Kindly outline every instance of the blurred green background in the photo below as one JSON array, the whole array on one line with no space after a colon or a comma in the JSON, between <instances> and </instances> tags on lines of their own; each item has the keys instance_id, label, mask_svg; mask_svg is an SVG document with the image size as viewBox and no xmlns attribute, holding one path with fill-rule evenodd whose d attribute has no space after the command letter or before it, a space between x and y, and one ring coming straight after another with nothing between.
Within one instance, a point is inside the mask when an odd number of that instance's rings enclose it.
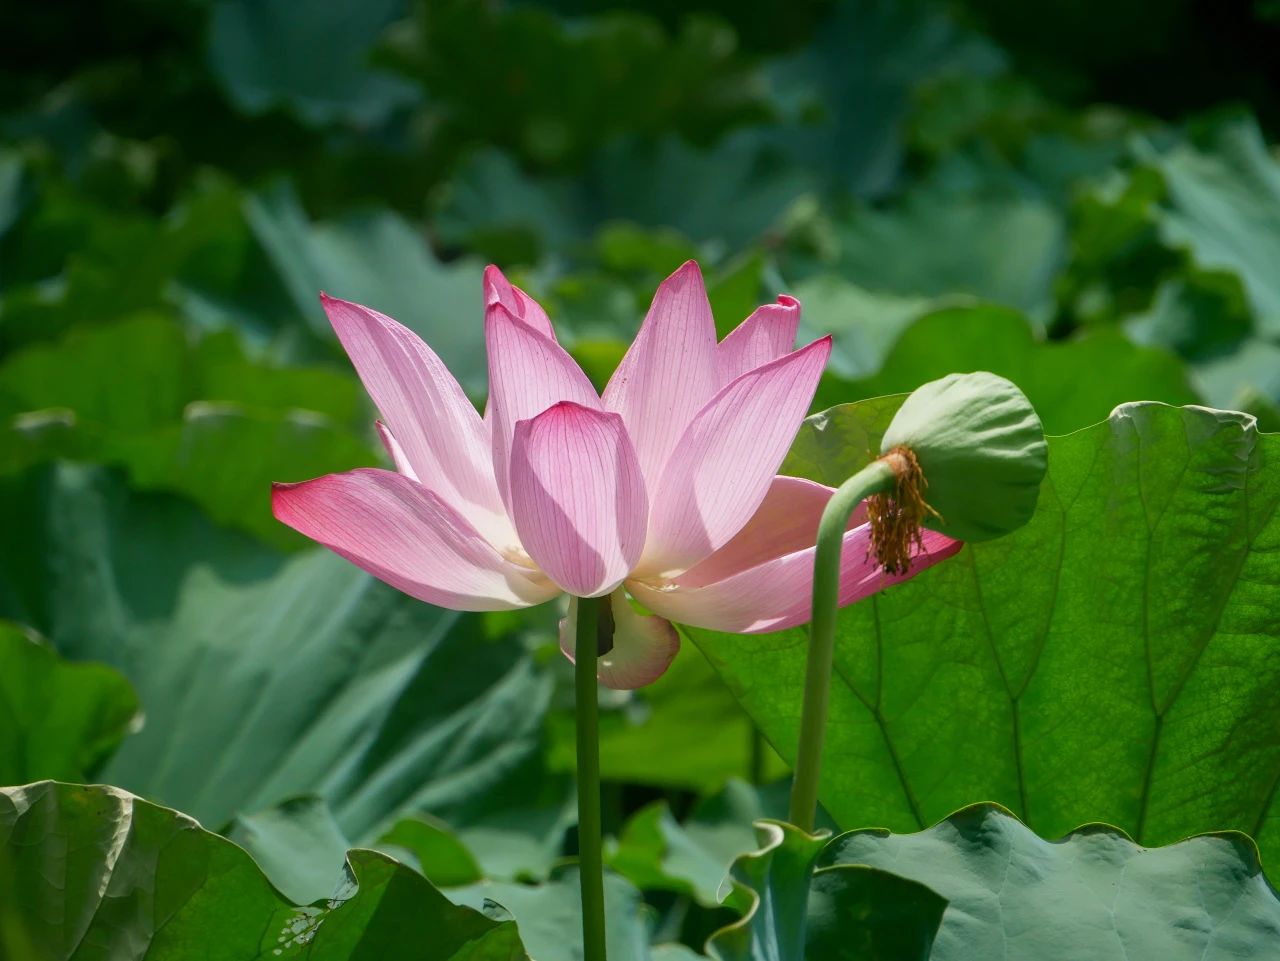
<instances>
[{"instance_id":1,"label":"blurred green background","mask_svg":"<svg viewBox=\"0 0 1280 961\"><path fill-rule=\"evenodd\" d=\"M1058 434L1098 421L1120 400L1155 399L1249 409L1274 426L1280 382L1280 167L1268 142L1280 117L1280 10L1274 3L1106 2L1051 4L1034 17L1004 0L636 5L304 0L112 1L86 5L78 16L35 6L11 23L0 75L0 469L13 470L58 453L123 465L139 485L184 491L218 518L286 547L299 544L267 517L264 480L308 476L373 460L367 408L318 306L319 289L373 305L419 330L478 398L484 391L478 271L496 261L545 302L576 355L603 382L637 324L656 281L689 256L703 262L723 331L784 289L804 302L806 334L836 333L836 351L818 406L908 388L950 369L990 368L1020 383Z\"/></svg>"},{"instance_id":2,"label":"blurred green background","mask_svg":"<svg viewBox=\"0 0 1280 961\"><path fill-rule=\"evenodd\" d=\"M805 336L834 332L836 348L815 408L906 389L954 370L990 369L1019 383L1055 434L1101 421L1116 403L1140 398L1250 410L1268 431L1280 427L1280 13L1275 0L1224 4L1146 0L899 2L491 3L468 0L104 0L75 8L37 3L6 19L0 57L0 614L70 659L110 662L130 683L91 682L68 665L31 667L53 690L94 689L95 735L81 753L11 762L2 781L96 777L180 808L239 838L270 837L273 805L304 794L320 807L288 810L342 847L380 837L405 812L431 812L464 842L456 877L538 875L562 848L572 755L567 666L554 651L554 613L463 618L410 603L307 544L270 517L269 483L383 462L368 404L319 307L319 290L374 306L413 327L436 349L479 403L485 388L480 271L493 261L545 304L564 341L601 385L625 349L659 280L690 256L702 262L722 334L780 291L802 299ZM663 793L679 812L735 775L766 780L784 770L691 644L652 689L604 705L610 830L643 801ZM148 724L125 739L138 701Z\"/></svg>"}]
</instances>

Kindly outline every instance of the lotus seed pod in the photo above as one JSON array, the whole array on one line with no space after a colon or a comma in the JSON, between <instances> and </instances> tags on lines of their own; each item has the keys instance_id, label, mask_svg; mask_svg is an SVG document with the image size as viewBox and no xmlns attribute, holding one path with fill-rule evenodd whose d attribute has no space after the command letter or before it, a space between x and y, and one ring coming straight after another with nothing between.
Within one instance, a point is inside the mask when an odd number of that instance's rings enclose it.
<instances>
[{"instance_id":1,"label":"lotus seed pod","mask_svg":"<svg viewBox=\"0 0 1280 961\"><path fill-rule=\"evenodd\" d=\"M886 430L880 452L889 460L894 451L912 455L924 482L920 491L928 505L921 522L925 526L962 541L983 541L1002 536L1025 524L1033 515L1040 487L1047 468L1047 447L1041 421L1026 396L1011 381L987 372L950 375L922 386L908 397Z\"/></svg>"}]
</instances>

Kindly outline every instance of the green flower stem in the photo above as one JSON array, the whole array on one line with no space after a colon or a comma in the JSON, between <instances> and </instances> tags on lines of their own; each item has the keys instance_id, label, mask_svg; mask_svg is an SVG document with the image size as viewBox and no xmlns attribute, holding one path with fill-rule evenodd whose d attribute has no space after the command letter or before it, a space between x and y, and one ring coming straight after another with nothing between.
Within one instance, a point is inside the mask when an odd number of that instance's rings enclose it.
<instances>
[{"instance_id":1,"label":"green flower stem","mask_svg":"<svg viewBox=\"0 0 1280 961\"><path fill-rule=\"evenodd\" d=\"M603 882L601 798L599 754L597 664L599 616L601 604L609 602L607 598L576 598L577 616L575 642L575 691L576 713L579 858L583 927L584 961L606 961L604 890Z\"/></svg>"},{"instance_id":2,"label":"green flower stem","mask_svg":"<svg viewBox=\"0 0 1280 961\"><path fill-rule=\"evenodd\" d=\"M833 655L835 628L839 602L840 573L843 538L850 517L856 506L869 496L892 488L897 480L893 468L883 460L877 460L844 482L835 492L826 506L819 524L816 544L812 612L800 733L789 814L790 822L810 834L814 830Z\"/></svg>"}]
</instances>

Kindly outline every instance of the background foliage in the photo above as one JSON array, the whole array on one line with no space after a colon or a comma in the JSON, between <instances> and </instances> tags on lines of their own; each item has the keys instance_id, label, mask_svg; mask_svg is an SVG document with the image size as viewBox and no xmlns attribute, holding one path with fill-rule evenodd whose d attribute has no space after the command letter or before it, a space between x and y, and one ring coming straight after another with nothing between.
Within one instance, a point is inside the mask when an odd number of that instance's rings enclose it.
<instances>
[{"instance_id":1,"label":"background foliage","mask_svg":"<svg viewBox=\"0 0 1280 961\"><path fill-rule=\"evenodd\" d=\"M555 615L454 615L411 602L308 544L270 517L268 483L381 462L370 408L318 305L319 289L382 309L421 332L479 401L484 398L480 270L495 261L546 304L564 340L599 384L619 360L659 279L690 256L704 264L721 333L780 291L803 300L805 333L837 336L815 410L906 390L953 370L991 369L1021 385L1055 435L1052 474L1035 521L1009 541L975 550L841 617L837 718L824 794L835 828L924 829L971 802L998 801L1046 838L1104 819L1148 845L1227 828L1252 834L1268 867L1276 855L1275 602L1280 580L1274 431L1280 428L1280 18L1274 4L1091 0L1026 11L1008 0L866 0L492 3L479 0L103 0L70 16L49 4L6 18L0 96L0 784L107 781L112 791L46 786L0 796L0 957L65 957L76 937L26 921L32 914L83 919L85 944L115 936L175 959L223 937L231 959L270 949L221 932L288 928L287 950L310 957L396 956L396 910L448 935L428 958L573 957L571 678L554 642ZM858 831L827 846L750 824L781 813L796 717L798 633L747 640L692 632L672 670L655 686L603 705L614 958L757 958L759 930L792 930L791 955L917 956L937 933L936 958L981 957L990 918L1069 902L1133 855L1113 829L1071 839L1103 850L1097 877L1070 877L1053 852L996 808L971 809L909 838ZM1275 901L1250 842L1235 837L1170 848L1116 924L1142 924L1144 897L1193 913L1209 941L1171 945L1150 934L1146 957L1225 957L1277 932ZM840 408L833 431L802 433L787 470L835 483L868 451L894 400ZM168 942L90 899L99 879L175 870ZM47 842L102 852L123 825L138 839L122 862L76 861L63 891L24 888ZM1013 849L1042 866L1046 887L1007 905L965 885ZM1135 399L1243 410L1258 419L1145 406L1111 409ZM1207 864L1206 902L1185 895L1189 863ZM729 863L747 851L727 900L716 897ZM894 932L849 924L866 914L894 919ZM1070 932L1098 926L1083 906Z\"/></svg>"}]
</instances>

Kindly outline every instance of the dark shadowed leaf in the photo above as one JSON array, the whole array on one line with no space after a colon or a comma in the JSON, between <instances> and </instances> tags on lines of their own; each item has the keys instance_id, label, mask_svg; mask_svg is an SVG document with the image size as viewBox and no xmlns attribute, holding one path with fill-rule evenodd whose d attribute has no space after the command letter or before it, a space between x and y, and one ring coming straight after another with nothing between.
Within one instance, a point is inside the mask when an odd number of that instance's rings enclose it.
<instances>
[{"instance_id":1,"label":"dark shadowed leaf","mask_svg":"<svg viewBox=\"0 0 1280 961\"><path fill-rule=\"evenodd\" d=\"M319 126L341 120L363 129L380 124L396 109L414 102L419 96L415 88L397 76L371 68L368 53L388 25L405 12L405 0L373 0L355 5L332 4L321 0L270 0L266 2L224 1L214 4L206 53L215 75L238 105L248 113L263 113L278 106L291 110L305 122Z\"/></svg>"}]
</instances>

